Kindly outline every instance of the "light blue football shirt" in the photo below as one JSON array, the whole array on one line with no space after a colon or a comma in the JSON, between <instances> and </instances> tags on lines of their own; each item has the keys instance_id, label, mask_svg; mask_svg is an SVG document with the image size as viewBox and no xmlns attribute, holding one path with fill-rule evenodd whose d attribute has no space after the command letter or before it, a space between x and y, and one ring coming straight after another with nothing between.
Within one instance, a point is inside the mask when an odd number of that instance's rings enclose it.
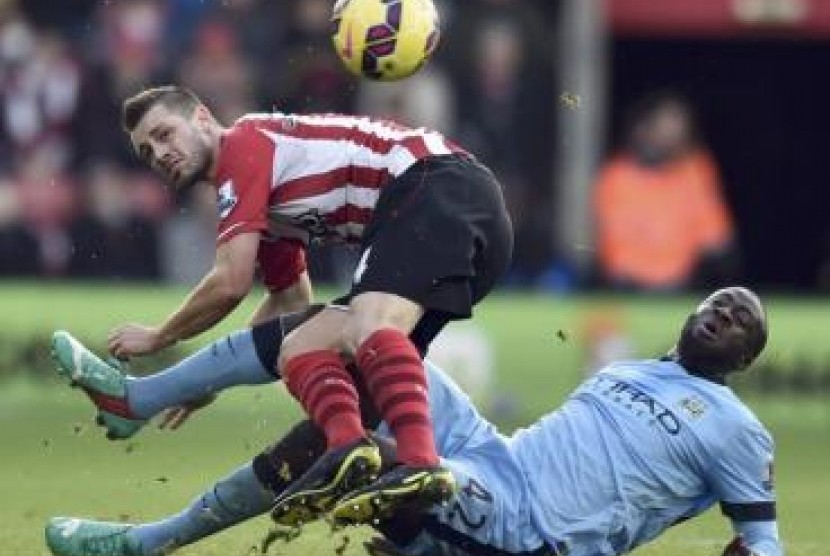
<instances>
[{"instance_id":1,"label":"light blue football shirt","mask_svg":"<svg viewBox=\"0 0 830 556\"><path fill-rule=\"evenodd\" d=\"M458 496L446 506L435 508L432 514L445 532L448 528L460 534L461 546L468 540L512 553L520 554L536 550L545 543L531 519L531 508L527 478L510 449L510 439L500 434L495 427L480 415L469 398L446 374L433 364L426 362L430 410L433 422L435 440L442 463L452 471L460 489ZM467 553L451 543L441 542L432 535L423 535L419 546L409 546L408 553L446 556Z\"/></svg>"},{"instance_id":2,"label":"light blue football shirt","mask_svg":"<svg viewBox=\"0 0 830 556\"><path fill-rule=\"evenodd\" d=\"M754 509L774 501L772 478L773 443L770 434L728 387L691 375L673 361L649 360L613 363L582 384L561 408L512 436L511 449L528 480L532 521L548 542L564 541L569 548L569 556L602 556L624 553L653 538L678 521L698 514L720 500L752 517ZM770 554L780 554L777 545Z\"/></svg>"}]
</instances>

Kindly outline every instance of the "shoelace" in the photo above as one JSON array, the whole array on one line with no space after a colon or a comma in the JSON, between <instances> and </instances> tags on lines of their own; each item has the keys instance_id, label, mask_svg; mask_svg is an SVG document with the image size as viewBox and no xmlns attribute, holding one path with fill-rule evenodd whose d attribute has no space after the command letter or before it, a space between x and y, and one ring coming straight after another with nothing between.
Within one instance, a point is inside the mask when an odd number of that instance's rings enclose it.
<instances>
[{"instance_id":1,"label":"shoelace","mask_svg":"<svg viewBox=\"0 0 830 556\"><path fill-rule=\"evenodd\" d=\"M131 374L131 365L129 360L121 360L114 357L110 356L105 361L108 365L116 369L123 375L127 375Z\"/></svg>"},{"instance_id":2,"label":"shoelace","mask_svg":"<svg viewBox=\"0 0 830 556\"><path fill-rule=\"evenodd\" d=\"M82 540L80 544L84 552L101 556L120 556L123 552L124 534L126 530L122 530L102 537L93 537Z\"/></svg>"}]
</instances>

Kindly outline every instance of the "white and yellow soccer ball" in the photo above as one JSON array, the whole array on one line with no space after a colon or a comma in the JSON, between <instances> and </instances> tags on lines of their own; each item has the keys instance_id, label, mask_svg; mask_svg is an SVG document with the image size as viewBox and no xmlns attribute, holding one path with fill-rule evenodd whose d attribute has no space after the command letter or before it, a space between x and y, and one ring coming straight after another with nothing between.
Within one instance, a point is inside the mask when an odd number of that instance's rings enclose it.
<instances>
[{"instance_id":1,"label":"white and yellow soccer ball","mask_svg":"<svg viewBox=\"0 0 830 556\"><path fill-rule=\"evenodd\" d=\"M432 0L338 0L334 8L332 19L332 37L335 49L349 70L356 75L375 80L388 81L403 79L418 70L435 50L440 36L438 13Z\"/></svg>"}]
</instances>

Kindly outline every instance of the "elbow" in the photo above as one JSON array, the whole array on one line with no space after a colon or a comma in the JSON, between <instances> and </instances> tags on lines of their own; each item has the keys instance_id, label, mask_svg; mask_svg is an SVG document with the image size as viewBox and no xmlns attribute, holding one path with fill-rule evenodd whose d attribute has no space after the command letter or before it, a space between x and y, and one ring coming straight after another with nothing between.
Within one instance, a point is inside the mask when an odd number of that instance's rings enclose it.
<instances>
[{"instance_id":1,"label":"elbow","mask_svg":"<svg viewBox=\"0 0 830 556\"><path fill-rule=\"evenodd\" d=\"M221 277L217 289L218 296L229 305L235 306L242 302L251 290L253 283L253 276L230 273L231 274Z\"/></svg>"},{"instance_id":2,"label":"elbow","mask_svg":"<svg viewBox=\"0 0 830 556\"><path fill-rule=\"evenodd\" d=\"M236 288L228 288L227 290L223 290L222 295L225 302L230 306L234 307L239 304L246 298L247 292Z\"/></svg>"}]
</instances>

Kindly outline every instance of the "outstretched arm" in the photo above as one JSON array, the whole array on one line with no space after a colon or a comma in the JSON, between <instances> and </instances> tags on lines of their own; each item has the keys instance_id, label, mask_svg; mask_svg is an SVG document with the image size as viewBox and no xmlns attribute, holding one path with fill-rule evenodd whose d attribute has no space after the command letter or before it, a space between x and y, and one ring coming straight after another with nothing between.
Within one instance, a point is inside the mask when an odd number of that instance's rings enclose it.
<instances>
[{"instance_id":1,"label":"outstretched arm","mask_svg":"<svg viewBox=\"0 0 830 556\"><path fill-rule=\"evenodd\" d=\"M225 317L244 299L252 285L260 236L257 231L238 235L218 247L214 267L191 292L178 310L171 314L162 325L155 327L136 324L125 324L114 329L110 334L108 342L111 353L120 358L150 354L206 331Z\"/></svg>"},{"instance_id":2,"label":"outstretched arm","mask_svg":"<svg viewBox=\"0 0 830 556\"><path fill-rule=\"evenodd\" d=\"M773 457L774 447L771 436L758 424L752 424L725 442L724 457L718 461L712 480L720 498L722 512L731 522L737 538L724 550L724 556L783 556L784 552L778 533L773 475Z\"/></svg>"}]
</instances>

